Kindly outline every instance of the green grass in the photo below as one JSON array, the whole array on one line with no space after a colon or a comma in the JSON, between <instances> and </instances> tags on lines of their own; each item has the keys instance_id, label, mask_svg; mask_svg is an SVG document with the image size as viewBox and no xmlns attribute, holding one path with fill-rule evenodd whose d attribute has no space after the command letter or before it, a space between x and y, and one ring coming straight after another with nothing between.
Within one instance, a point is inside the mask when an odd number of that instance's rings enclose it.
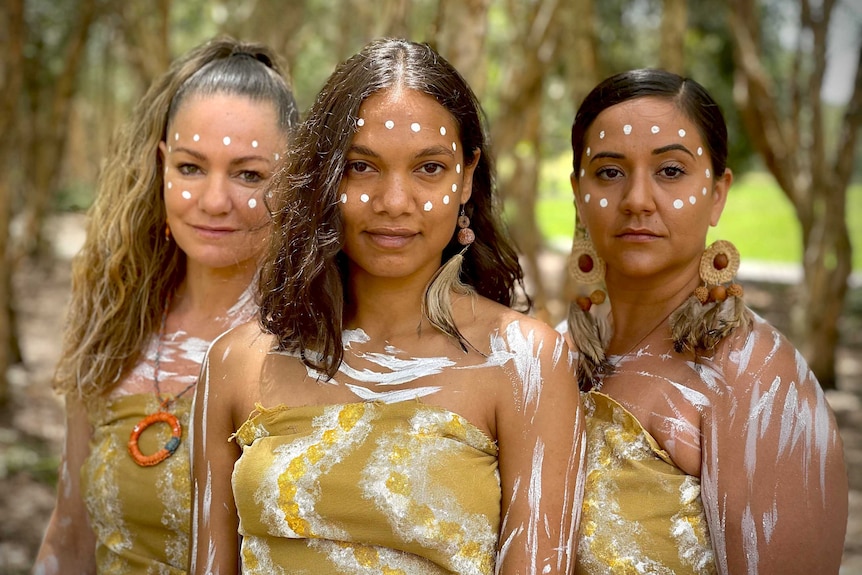
<instances>
[{"instance_id":1,"label":"green grass","mask_svg":"<svg viewBox=\"0 0 862 575\"><path fill-rule=\"evenodd\" d=\"M737 179L731 189L727 204L718 227L709 229L708 240L725 239L732 241L738 248L743 259L783 263L796 263L801 261L801 232L791 204L769 174L762 172L754 172ZM567 153L544 164L541 177L539 202L536 208L540 229L550 244L566 247L570 242L574 227L574 210L569 179L571 168ZM853 271L862 271L862 184L854 184L848 192L846 214L853 247Z\"/></svg>"}]
</instances>

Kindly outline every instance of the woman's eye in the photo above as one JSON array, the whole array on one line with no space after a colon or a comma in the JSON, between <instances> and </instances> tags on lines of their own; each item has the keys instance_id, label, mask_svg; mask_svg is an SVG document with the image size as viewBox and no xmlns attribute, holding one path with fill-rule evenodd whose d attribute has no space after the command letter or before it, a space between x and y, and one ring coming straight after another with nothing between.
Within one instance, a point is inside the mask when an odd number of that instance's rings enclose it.
<instances>
[{"instance_id":1,"label":"woman's eye","mask_svg":"<svg viewBox=\"0 0 862 575\"><path fill-rule=\"evenodd\" d=\"M371 171L371 166L367 163L363 161L358 160L348 162L347 167L347 171L354 173L360 174L367 173Z\"/></svg>"},{"instance_id":2,"label":"woman's eye","mask_svg":"<svg viewBox=\"0 0 862 575\"><path fill-rule=\"evenodd\" d=\"M597 170L596 174L598 178L606 180L610 180L618 178L622 176L622 171L616 168L612 167L604 167Z\"/></svg>"},{"instance_id":3,"label":"woman's eye","mask_svg":"<svg viewBox=\"0 0 862 575\"><path fill-rule=\"evenodd\" d=\"M257 184L261 182L266 179L264 175L258 172L250 170L240 172L239 177L244 183L251 184Z\"/></svg>"},{"instance_id":4,"label":"woman's eye","mask_svg":"<svg viewBox=\"0 0 862 575\"><path fill-rule=\"evenodd\" d=\"M678 166L665 166L660 169L659 172L661 175L667 178L672 179L678 178L686 173L682 167Z\"/></svg>"},{"instance_id":5,"label":"woman's eye","mask_svg":"<svg viewBox=\"0 0 862 575\"><path fill-rule=\"evenodd\" d=\"M201 169L197 166L193 164L181 164L176 167L180 174L185 175L192 175L201 173Z\"/></svg>"},{"instance_id":6,"label":"woman's eye","mask_svg":"<svg viewBox=\"0 0 862 575\"><path fill-rule=\"evenodd\" d=\"M420 167L421 174L425 175L436 175L442 173L445 169L443 165L435 162L432 162L424 164Z\"/></svg>"}]
</instances>

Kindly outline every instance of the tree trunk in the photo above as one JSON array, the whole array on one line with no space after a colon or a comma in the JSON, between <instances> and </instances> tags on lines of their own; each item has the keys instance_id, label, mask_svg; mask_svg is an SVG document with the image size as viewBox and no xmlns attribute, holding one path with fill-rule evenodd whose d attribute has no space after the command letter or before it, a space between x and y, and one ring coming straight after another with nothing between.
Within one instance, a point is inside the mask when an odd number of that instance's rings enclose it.
<instances>
[{"instance_id":1,"label":"tree trunk","mask_svg":"<svg viewBox=\"0 0 862 575\"><path fill-rule=\"evenodd\" d=\"M10 154L15 144L17 131L14 126L19 93L21 89L24 66L23 62L24 0L7 0L0 11L0 26L4 47L0 54L0 134L4 134L0 142L0 407L8 403L9 393L7 374L9 367L21 357L17 342L17 332L12 311L14 307L12 285L13 271L9 251L9 226L12 214L12 201L9 178L13 172Z\"/></svg>"},{"instance_id":2,"label":"tree trunk","mask_svg":"<svg viewBox=\"0 0 862 575\"><path fill-rule=\"evenodd\" d=\"M681 75L685 73L685 62L684 58L685 48L685 37L687 26L687 0L664 0L661 23L660 56L660 61L662 68Z\"/></svg>"},{"instance_id":3,"label":"tree trunk","mask_svg":"<svg viewBox=\"0 0 862 575\"><path fill-rule=\"evenodd\" d=\"M485 58L483 52L487 35L489 0L439 0L434 40L435 48L444 57L463 75L477 95L483 94L486 88Z\"/></svg>"}]
</instances>

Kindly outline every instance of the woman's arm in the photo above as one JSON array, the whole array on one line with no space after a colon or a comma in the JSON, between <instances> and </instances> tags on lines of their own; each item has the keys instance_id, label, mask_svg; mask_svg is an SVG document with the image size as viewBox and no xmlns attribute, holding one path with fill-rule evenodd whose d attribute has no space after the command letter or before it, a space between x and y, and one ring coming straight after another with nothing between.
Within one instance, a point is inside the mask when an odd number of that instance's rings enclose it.
<instances>
[{"instance_id":1,"label":"woman's arm","mask_svg":"<svg viewBox=\"0 0 862 575\"><path fill-rule=\"evenodd\" d=\"M761 323L738 349L722 357L724 378L714 382L715 400L703 420L702 457L702 491L714 548L721 573L838 573L842 554L848 513L848 486L842 446L835 420L817 381L800 354L774 330Z\"/></svg>"},{"instance_id":2,"label":"woman's arm","mask_svg":"<svg viewBox=\"0 0 862 575\"><path fill-rule=\"evenodd\" d=\"M87 511L81 490L80 471L89 453L89 443L92 432L83 403L69 394L65 401L66 430L57 491L57 501L36 559L33 571L35 575L45 575L65 573L87 574L96 572L95 557L95 536L90 526Z\"/></svg>"},{"instance_id":3,"label":"woman's arm","mask_svg":"<svg viewBox=\"0 0 862 575\"><path fill-rule=\"evenodd\" d=\"M194 400L192 432L192 480L193 484L192 541L190 573L229 575L236 574L239 568L238 521L231 483L233 466L240 454L239 447L228 439L235 430L232 414L233 396L232 387L240 384L225 360L230 337L223 336L213 343L203 363L200 379Z\"/></svg>"},{"instance_id":4,"label":"woman's arm","mask_svg":"<svg viewBox=\"0 0 862 575\"><path fill-rule=\"evenodd\" d=\"M501 394L498 403L496 428L499 448L499 465L502 488L502 518L498 556L498 571L504 574L530 574L571 573L575 566L577 535L583 492L583 464L585 453L585 431L582 411L569 350L561 335L543 324L528 319L509 325L506 336L513 358L506 367L512 369L512 389Z\"/></svg>"}]
</instances>

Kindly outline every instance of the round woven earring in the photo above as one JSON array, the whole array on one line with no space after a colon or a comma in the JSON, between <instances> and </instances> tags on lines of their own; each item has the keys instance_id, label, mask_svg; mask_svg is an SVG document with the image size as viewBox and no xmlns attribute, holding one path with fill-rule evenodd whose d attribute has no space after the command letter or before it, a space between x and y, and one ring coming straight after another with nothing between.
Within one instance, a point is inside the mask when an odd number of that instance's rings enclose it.
<instances>
[{"instance_id":1,"label":"round woven earring","mask_svg":"<svg viewBox=\"0 0 862 575\"><path fill-rule=\"evenodd\" d=\"M590 238L586 236L573 241L572 249L568 263L568 272L576 283L583 284L603 284L606 267L604 260L599 257ZM599 305L605 301L606 293L600 289L595 289L588 297L584 296L576 298L576 302L583 311L588 311L593 304Z\"/></svg>"},{"instance_id":2,"label":"round woven earring","mask_svg":"<svg viewBox=\"0 0 862 575\"><path fill-rule=\"evenodd\" d=\"M739 252L733 244L726 240L717 240L707 247L702 255L699 270L699 275L704 284L695 289L695 296L703 304L713 301L723 301L728 296L740 297L743 293L742 287L734 283L727 287L722 285L732 281L738 271L740 263Z\"/></svg>"},{"instance_id":3,"label":"round woven earring","mask_svg":"<svg viewBox=\"0 0 862 575\"><path fill-rule=\"evenodd\" d=\"M468 246L475 241L475 234L472 229L469 228L470 220L466 214L464 204L462 204L460 210L460 214L457 221L457 224L459 228L458 235L458 242L464 246Z\"/></svg>"}]
</instances>

